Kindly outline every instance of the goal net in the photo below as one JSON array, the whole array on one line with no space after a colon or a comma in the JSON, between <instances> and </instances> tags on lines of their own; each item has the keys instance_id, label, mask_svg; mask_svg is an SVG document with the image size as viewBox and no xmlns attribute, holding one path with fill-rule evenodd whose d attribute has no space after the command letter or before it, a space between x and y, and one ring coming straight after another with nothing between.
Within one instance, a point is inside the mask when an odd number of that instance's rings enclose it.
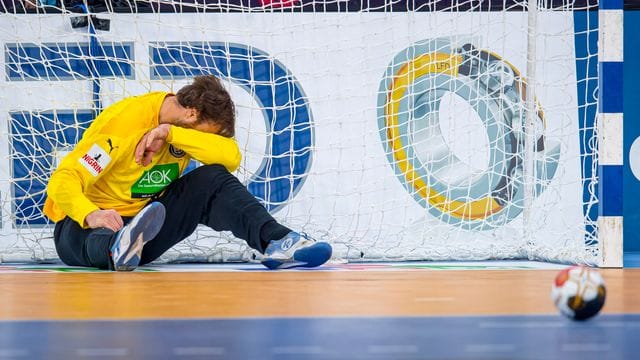
<instances>
[{"instance_id":1,"label":"goal net","mask_svg":"<svg viewBox=\"0 0 640 360\"><path fill-rule=\"evenodd\" d=\"M120 99L152 91L176 91L196 75L213 74L221 78L235 99L238 114L237 139L244 155L237 175L281 223L334 245L336 259L351 261L530 259L576 263L598 263L600 242L597 229L597 146L595 126L597 74L597 11L597 3L586 1L479 1L207 0L193 3L173 1L55 1L32 6L17 0L5 2L0 17L0 225L0 262L56 260L51 224L42 213L48 177L98 113ZM255 253L230 233L201 229L163 256L162 261L238 261L255 259Z\"/></svg>"}]
</instances>

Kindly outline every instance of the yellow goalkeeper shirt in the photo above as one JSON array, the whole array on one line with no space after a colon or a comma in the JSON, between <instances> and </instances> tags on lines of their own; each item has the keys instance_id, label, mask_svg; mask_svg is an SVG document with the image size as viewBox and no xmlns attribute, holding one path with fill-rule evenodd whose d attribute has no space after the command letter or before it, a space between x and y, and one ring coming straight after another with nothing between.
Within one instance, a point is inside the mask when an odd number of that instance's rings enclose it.
<instances>
[{"instance_id":1,"label":"yellow goalkeeper shirt","mask_svg":"<svg viewBox=\"0 0 640 360\"><path fill-rule=\"evenodd\" d=\"M97 209L114 209L122 216L133 216L143 208L152 196L161 193L163 189L181 175L192 158L206 164L221 164L232 172L239 166L241 155L235 140L221 136L175 126L171 126L164 146L154 155L151 163L145 167L135 162L134 153L137 144L145 133L159 125L159 111L168 92L157 92L125 99L107 108L94 120L72 152L63 159L52 175L47 187L47 196L43 212L53 221L57 222L68 216L86 228L85 217Z\"/></svg>"}]
</instances>

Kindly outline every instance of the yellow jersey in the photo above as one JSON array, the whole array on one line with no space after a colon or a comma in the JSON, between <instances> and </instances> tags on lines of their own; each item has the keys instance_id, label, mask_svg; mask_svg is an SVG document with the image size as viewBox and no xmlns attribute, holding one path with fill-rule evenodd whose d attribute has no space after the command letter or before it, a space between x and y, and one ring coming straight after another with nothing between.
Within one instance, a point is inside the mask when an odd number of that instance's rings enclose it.
<instances>
[{"instance_id":1,"label":"yellow jersey","mask_svg":"<svg viewBox=\"0 0 640 360\"><path fill-rule=\"evenodd\" d=\"M240 164L241 156L236 140L222 136L179 127L172 125L164 146L154 155L151 163L145 167L136 163L134 157L135 148L144 134L159 125L159 111L166 96L171 94L164 92L153 92L145 95L127 98L105 109L92 123L73 150L61 162L52 175L48 184L44 212L51 220L57 222L68 216L86 228L85 217L97 209L114 209L122 216L133 216L143 208L153 196L159 194L182 174L192 158L204 164L221 164L230 171L236 170Z\"/></svg>"}]
</instances>

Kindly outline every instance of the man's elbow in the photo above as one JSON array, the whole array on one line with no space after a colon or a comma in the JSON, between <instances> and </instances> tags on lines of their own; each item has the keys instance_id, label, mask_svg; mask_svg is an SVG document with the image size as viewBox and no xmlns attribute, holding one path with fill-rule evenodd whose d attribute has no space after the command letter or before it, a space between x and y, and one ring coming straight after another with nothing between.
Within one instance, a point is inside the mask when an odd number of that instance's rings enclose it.
<instances>
[{"instance_id":1,"label":"man's elbow","mask_svg":"<svg viewBox=\"0 0 640 360\"><path fill-rule=\"evenodd\" d=\"M57 177L59 177L57 173L58 172L54 172L49 179L49 180L46 186L45 191L46 195L50 198L54 198L57 194L59 191L61 180Z\"/></svg>"},{"instance_id":2,"label":"man's elbow","mask_svg":"<svg viewBox=\"0 0 640 360\"><path fill-rule=\"evenodd\" d=\"M242 159L242 155L239 149L237 151L236 149L235 155L232 159L229 164L228 169L231 172L236 171L239 167Z\"/></svg>"}]
</instances>

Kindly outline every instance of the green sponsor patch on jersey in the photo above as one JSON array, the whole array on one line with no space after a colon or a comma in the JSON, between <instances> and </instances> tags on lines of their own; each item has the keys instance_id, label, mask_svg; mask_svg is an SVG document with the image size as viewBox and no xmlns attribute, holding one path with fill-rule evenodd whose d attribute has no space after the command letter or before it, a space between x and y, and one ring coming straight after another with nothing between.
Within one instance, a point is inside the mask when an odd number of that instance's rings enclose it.
<instances>
[{"instance_id":1,"label":"green sponsor patch on jersey","mask_svg":"<svg viewBox=\"0 0 640 360\"><path fill-rule=\"evenodd\" d=\"M179 167L177 163L170 164L166 164L156 165L150 169L145 171L141 177L133 185L131 189L131 194L132 198L148 198L160 192L172 182L179 177Z\"/></svg>"}]
</instances>

